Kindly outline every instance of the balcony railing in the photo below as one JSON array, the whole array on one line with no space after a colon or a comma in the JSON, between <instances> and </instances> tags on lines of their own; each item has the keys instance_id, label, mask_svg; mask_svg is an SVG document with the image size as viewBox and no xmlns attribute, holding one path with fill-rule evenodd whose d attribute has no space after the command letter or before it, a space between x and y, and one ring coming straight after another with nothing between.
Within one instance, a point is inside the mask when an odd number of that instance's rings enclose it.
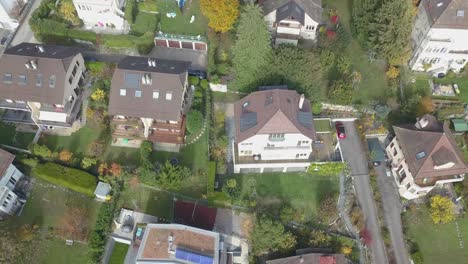
<instances>
[{"instance_id":1,"label":"balcony railing","mask_svg":"<svg viewBox=\"0 0 468 264\"><path fill-rule=\"evenodd\" d=\"M264 150L278 150L295 149L310 149L310 146L288 146L280 147L272 146L271 146L264 147Z\"/></svg>"}]
</instances>

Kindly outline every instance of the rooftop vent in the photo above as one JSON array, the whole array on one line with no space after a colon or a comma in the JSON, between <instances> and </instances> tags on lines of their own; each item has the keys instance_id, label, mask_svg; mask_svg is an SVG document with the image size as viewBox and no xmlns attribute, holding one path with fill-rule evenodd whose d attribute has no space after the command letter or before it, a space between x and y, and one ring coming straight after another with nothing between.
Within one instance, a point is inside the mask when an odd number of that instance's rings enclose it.
<instances>
[{"instance_id":1,"label":"rooftop vent","mask_svg":"<svg viewBox=\"0 0 468 264\"><path fill-rule=\"evenodd\" d=\"M437 7L439 7L443 6L443 2L439 2L437 5Z\"/></svg>"},{"instance_id":2,"label":"rooftop vent","mask_svg":"<svg viewBox=\"0 0 468 264\"><path fill-rule=\"evenodd\" d=\"M303 107L304 102L305 98L304 94L301 94L299 102L299 109L302 109Z\"/></svg>"},{"instance_id":3,"label":"rooftop vent","mask_svg":"<svg viewBox=\"0 0 468 264\"><path fill-rule=\"evenodd\" d=\"M44 51L45 53L45 50L43 46L41 45L37 45L39 46L36 46L39 52L43 53Z\"/></svg>"},{"instance_id":4,"label":"rooftop vent","mask_svg":"<svg viewBox=\"0 0 468 264\"><path fill-rule=\"evenodd\" d=\"M148 59L148 66L151 67L156 67L156 60L149 58Z\"/></svg>"},{"instance_id":5,"label":"rooftop vent","mask_svg":"<svg viewBox=\"0 0 468 264\"><path fill-rule=\"evenodd\" d=\"M33 69L37 69L38 65L37 67L37 64L35 60L31 60L30 62L31 66Z\"/></svg>"},{"instance_id":6,"label":"rooftop vent","mask_svg":"<svg viewBox=\"0 0 468 264\"><path fill-rule=\"evenodd\" d=\"M421 117L423 118L417 119L417 121L415 125L416 128L421 129L425 128L429 124L429 120L425 117Z\"/></svg>"}]
</instances>

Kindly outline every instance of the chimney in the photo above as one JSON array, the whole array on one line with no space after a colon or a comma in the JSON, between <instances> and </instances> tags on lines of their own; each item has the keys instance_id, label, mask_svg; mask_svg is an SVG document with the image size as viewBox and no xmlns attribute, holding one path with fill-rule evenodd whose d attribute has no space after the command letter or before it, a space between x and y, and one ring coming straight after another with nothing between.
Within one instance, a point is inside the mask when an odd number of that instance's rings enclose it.
<instances>
[{"instance_id":1,"label":"chimney","mask_svg":"<svg viewBox=\"0 0 468 264\"><path fill-rule=\"evenodd\" d=\"M30 61L29 60L26 64L25 62L25 66L27 69L31 69Z\"/></svg>"},{"instance_id":2,"label":"chimney","mask_svg":"<svg viewBox=\"0 0 468 264\"><path fill-rule=\"evenodd\" d=\"M142 84L147 84L146 81L145 75L142 75L141 80Z\"/></svg>"},{"instance_id":3,"label":"chimney","mask_svg":"<svg viewBox=\"0 0 468 264\"><path fill-rule=\"evenodd\" d=\"M415 127L419 129L423 129L428 125L429 121L426 117L420 117L422 118L417 118L417 123L416 121Z\"/></svg>"},{"instance_id":4,"label":"chimney","mask_svg":"<svg viewBox=\"0 0 468 264\"><path fill-rule=\"evenodd\" d=\"M152 81L150 74L145 74L145 76L146 84L149 85L153 82Z\"/></svg>"},{"instance_id":5,"label":"chimney","mask_svg":"<svg viewBox=\"0 0 468 264\"><path fill-rule=\"evenodd\" d=\"M31 60L30 63L32 68L36 70L37 68L37 64L35 60Z\"/></svg>"},{"instance_id":6,"label":"chimney","mask_svg":"<svg viewBox=\"0 0 468 264\"><path fill-rule=\"evenodd\" d=\"M38 45L37 47L39 51L39 52L43 53L45 51L43 46L42 45Z\"/></svg>"},{"instance_id":7,"label":"chimney","mask_svg":"<svg viewBox=\"0 0 468 264\"><path fill-rule=\"evenodd\" d=\"M155 67L156 67L156 61L154 58L151 62L152 66Z\"/></svg>"},{"instance_id":8,"label":"chimney","mask_svg":"<svg viewBox=\"0 0 468 264\"><path fill-rule=\"evenodd\" d=\"M148 66L151 67L152 65L151 59L149 57L148 59Z\"/></svg>"},{"instance_id":9,"label":"chimney","mask_svg":"<svg viewBox=\"0 0 468 264\"><path fill-rule=\"evenodd\" d=\"M301 94L299 102L299 109L302 109L304 102L305 98L304 94Z\"/></svg>"}]
</instances>

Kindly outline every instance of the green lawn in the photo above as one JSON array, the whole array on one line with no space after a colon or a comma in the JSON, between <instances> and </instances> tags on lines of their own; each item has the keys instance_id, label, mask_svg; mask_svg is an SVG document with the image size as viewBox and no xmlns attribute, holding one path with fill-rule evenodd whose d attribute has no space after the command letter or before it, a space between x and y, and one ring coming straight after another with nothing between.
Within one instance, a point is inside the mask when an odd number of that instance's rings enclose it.
<instances>
[{"instance_id":1,"label":"green lawn","mask_svg":"<svg viewBox=\"0 0 468 264\"><path fill-rule=\"evenodd\" d=\"M272 210L277 210L284 206L289 206L296 210L305 212L305 221L317 219L317 212L320 200L326 196L338 194L339 188L339 180L338 176L332 176L324 177L303 173L264 173L262 174L243 174L234 176L242 187L242 195L246 200L250 197L254 197L256 192L257 207L268 208Z\"/></svg>"},{"instance_id":2,"label":"green lawn","mask_svg":"<svg viewBox=\"0 0 468 264\"><path fill-rule=\"evenodd\" d=\"M235 93L229 92L225 93L221 92L211 92L212 97L212 101L215 102L234 103L241 99L246 95L244 94Z\"/></svg>"},{"instance_id":3,"label":"green lawn","mask_svg":"<svg viewBox=\"0 0 468 264\"><path fill-rule=\"evenodd\" d=\"M457 135L456 134L455 139L462 152L463 153L465 162L468 163L468 142L465 142L464 137L464 135Z\"/></svg>"},{"instance_id":4,"label":"green lawn","mask_svg":"<svg viewBox=\"0 0 468 264\"><path fill-rule=\"evenodd\" d=\"M465 263L468 258L468 251L464 248L460 248L456 223L440 224L437 225L433 224L428 211L426 208L422 208L415 212L408 211L404 216L409 229L408 234L418 245L423 256L423 263L428 264L453 263ZM464 217L457 220L459 226L460 234L463 240L465 247L468 242L468 218Z\"/></svg>"},{"instance_id":5,"label":"green lawn","mask_svg":"<svg viewBox=\"0 0 468 264\"><path fill-rule=\"evenodd\" d=\"M112 254L108 263L111 264L123 264L128 250L129 246L128 244L118 243L116 242L113 249Z\"/></svg>"},{"instance_id":6,"label":"green lawn","mask_svg":"<svg viewBox=\"0 0 468 264\"><path fill-rule=\"evenodd\" d=\"M314 119L313 121L316 132L327 132L331 131L330 120L320 120Z\"/></svg>"},{"instance_id":7,"label":"green lawn","mask_svg":"<svg viewBox=\"0 0 468 264\"><path fill-rule=\"evenodd\" d=\"M16 130L15 125L7 123L1 122L0 123L0 144L3 144L12 146L20 148L27 149L28 146L32 141L35 135L34 133L16 132Z\"/></svg>"},{"instance_id":8,"label":"green lawn","mask_svg":"<svg viewBox=\"0 0 468 264\"><path fill-rule=\"evenodd\" d=\"M447 77L440 79L435 79L436 84L437 83L446 84L457 84L459 88L460 92L460 94L456 96L463 102L468 102L468 71L465 71L465 73L463 73L456 77L451 78Z\"/></svg>"},{"instance_id":9,"label":"green lawn","mask_svg":"<svg viewBox=\"0 0 468 264\"><path fill-rule=\"evenodd\" d=\"M186 1L184 9L182 14L176 2L172 0L155 0L156 4L160 17L160 30L166 33L178 34L194 36L201 35L205 35L205 31L207 27L207 23L205 17L201 14L199 6L199 0ZM176 18L169 18L165 15L172 12L176 13ZM192 15L195 16L195 20L192 24L190 22Z\"/></svg>"},{"instance_id":10,"label":"green lawn","mask_svg":"<svg viewBox=\"0 0 468 264\"><path fill-rule=\"evenodd\" d=\"M353 93L353 101L356 102L367 103L372 100L381 99L385 100L390 94L390 90L388 87L385 72L385 64L381 62L370 62L367 52L363 50L355 39L352 39L350 45L344 52L345 55L350 57L353 65L362 76L360 83ZM322 5L332 8L336 8L340 17L340 20L345 28L350 32L350 27L352 4L352 0L325 0Z\"/></svg>"},{"instance_id":11,"label":"green lawn","mask_svg":"<svg viewBox=\"0 0 468 264\"><path fill-rule=\"evenodd\" d=\"M54 186L46 182L36 178L36 183L33 188L31 195L28 199L21 215L9 218L5 221L6 227L12 230L17 230L23 225L38 225L41 233L40 236L46 238L40 240L37 245L41 260L37 263L87 263L88 250L87 246L77 243L72 246L66 246L64 240L54 236L53 230L58 227L59 222L67 208L74 207L87 208L89 215L90 230L95 222L100 203L91 198L81 194Z\"/></svg>"},{"instance_id":12,"label":"green lawn","mask_svg":"<svg viewBox=\"0 0 468 264\"><path fill-rule=\"evenodd\" d=\"M158 11L158 9L157 5L156 0L148 0L144 1L138 2L138 9L139 11L156 12Z\"/></svg>"},{"instance_id":13,"label":"green lawn","mask_svg":"<svg viewBox=\"0 0 468 264\"><path fill-rule=\"evenodd\" d=\"M172 217L172 212L173 208L172 201L172 195L165 192L154 190L141 185L133 187L127 185L121 193L120 196L120 207L131 209L143 213L155 216L171 221Z\"/></svg>"},{"instance_id":14,"label":"green lawn","mask_svg":"<svg viewBox=\"0 0 468 264\"><path fill-rule=\"evenodd\" d=\"M39 140L38 144L44 144L48 147L53 151L60 151L64 149L77 153L85 154L87 150L89 144L93 141L98 139L102 130L97 129L89 126L85 126L75 132L70 136L63 136L49 135L43 134Z\"/></svg>"},{"instance_id":15,"label":"green lawn","mask_svg":"<svg viewBox=\"0 0 468 264\"><path fill-rule=\"evenodd\" d=\"M141 12L139 12L135 19L135 21L131 28L133 33L140 36L146 33L147 32L155 32L157 27L158 19L156 14Z\"/></svg>"}]
</instances>

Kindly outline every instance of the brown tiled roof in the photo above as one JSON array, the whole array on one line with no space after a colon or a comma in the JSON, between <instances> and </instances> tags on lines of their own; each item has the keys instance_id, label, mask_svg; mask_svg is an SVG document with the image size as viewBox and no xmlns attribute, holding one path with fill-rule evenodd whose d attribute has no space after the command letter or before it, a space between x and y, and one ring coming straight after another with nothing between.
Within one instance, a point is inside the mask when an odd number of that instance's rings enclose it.
<instances>
[{"instance_id":1,"label":"brown tiled roof","mask_svg":"<svg viewBox=\"0 0 468 264\"><path fill-rule=\"evenodd\" d=\"M320 23L322 18L322 5L321 0L260 0L259 2L263 9L264 15L270 14L273 10L276 10L284 6L289 5L290 7L289 9L291 14L294 14L295 9L293 5L299 6L299 8L304 9L305 13L309 15L312 19Z\"/></svg>"},{"instance_id":2,"label":"brown tiled roof","mask_svg":"<svg viewBox=\"0 0 468 264\"><path fill-rule=\"evenodd\" d=\"M236 140L239 143L257 134L288 133L300 133L315 141L315 130L313 125L309 99L305 99L301 110L299 106L300 95L295 91L291 90L273 89L275 90L258 91L252 93L239 101L235 103ZM254 115L256 119L255 125L247 129L241 129L241 119L250 115ZM299 119L299 114L305 114L310 116L310 126L305 126Z\"/></svg>"},{"instance_id":3,"label":"brown tiled roof","mask_svg":"<svg viewBox=\"0 0 468 264\"><path fill-rule=\"evenodd\" d=\"M109 113L112 115L121 115L125 116L150 118L162 120L168 120L179 121L181 117L185 85L187 80L187 72L190 62L180 61L175 61L156 59L156 67L148 66L148 57L141 57L128 56L120 61L112 79L109 104ZM125 79L128 74L136 74L138 82L137 87L127 85ZM151 85L143 85L140 80L144 74L150 74L152 81ZM172 92L172 100L165 100L166 92ZM159 91L159 99L153 99L153 91ZM120 96L120 89L126 88L126 96ZM141 97L135 97L135 90L141 90Z\"/></svg>"},{"instance_id":4,"label":"brown tiled roof","mask_svg":"<svg viewBox=\"0 0 468 264\"><path fill-rule=\"evenodd\" d=\"M323 264L344 264L348 262L343 254L329 254L315 253L311 253L307 254L290 257L285 258L266 261L267 264Z\"/></svg>"},{"instance_id":5,"label":"brown tiled roof","mask_svg":"<svg viewBox=\"0 0 468 264\"><path fill-rule=\"evenodd\" d=\"M42 45L44 52L39 51L38 44L30 43L22 43L18 45L7 49L4 53L0 60L0 98L13 100L37 102L51 104L64 104L66 99L65 92L66 73L69 67L71 62L75 56L81 56L79 48L52 45ZM31 60L35 60L37 65L37 70L27 69L25 63ZM12 74L12 83L8 84L3 82L5 72ZM49 76L56 75L55 88L49 88ZM27 80L26 85L18 84L19 74L25 75ZM36 86L36 78L37 74L42 74L42 87Z\"/></svg>"},{"instance_id":6,"label":"brown tiled roof","mask_svg":"<svg viewBox=\"0 0 468 264\"><path fill-rule=\"evenodd\" d=\"M468 29L468 1L464 0L423 0L421 3L423 6L427 14L428 14L429 22L433 27L438 28L463 29ZM464 16L457 16L457 11L464 11Z\"/></svg>"},{"instance_id":7,"label":"brown tiled roof","mask_svg":"<svg viewBox=\"0 0 468 264\"><path fill-rule=\"evenodd\" d=\"M169 237L173 236L172 250L179 248L192 252L206 256L213 257L217 256L218 245L219 241L216 240L217 236L211 234L217 234L212 232L177 224L149 224L146 228L145 233L137 258L142 260L149 259L147 260L156 259L163 260L174 259L174 256L169 253Z\"/></svg>"},{"instance_id":8,"label":"brown tiled roof","mask_svg":"<svg viewBox=\"0 0 468 264\"><path fill-rule=\"evenodd\" d=\"M454 175L468 173L468 169L463 159L463 155L458 148L451 132L448 127L448 123L443 124L439 122L440 126L435 129L431 125L429 129L419 129L412 125L394 126L395 135L402 150L410 171L415 179L421 179L428 178L429 181L432 178L443 177L449 175ZM435 169L434 166L440 166L449 162L455 163L452 167L443 169Z\"/></svg>"},{"instance_id":9,"label":"brown tiled roof","mask_svg":"<svg viewBox=\"0 0 468 264\"><path fill-rule=\"evenodd\" d=\"M3 177L6 171L10 165L13 161L15 157L16 156L2 149L0 149L0 179Z\"/></svg>"}]
</instances>

